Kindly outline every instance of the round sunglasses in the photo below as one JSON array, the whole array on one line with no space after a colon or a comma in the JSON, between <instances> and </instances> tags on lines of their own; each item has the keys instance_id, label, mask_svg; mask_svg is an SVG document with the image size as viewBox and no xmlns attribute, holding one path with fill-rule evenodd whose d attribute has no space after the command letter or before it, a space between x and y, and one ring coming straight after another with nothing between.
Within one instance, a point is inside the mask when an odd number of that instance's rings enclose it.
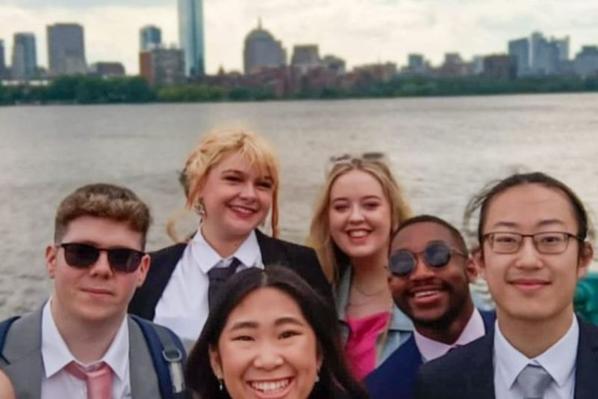
<instances>
[{"instance_id":1,"label":"round sunglasses","mask_svg":"<svg viewBox=\"0 0 598 399\"><path fill-rule=\"evenodd\" d=\"M424 263L429 267L437 269L446 266L451 260L452 254L456 254L462 256L468 256L462 252L451 247L443 241L432 241L426 246L423 251L415 253L405 249L401 249L391 254L389 261L389 266L390 272L394 275L402 277L409 275L416 267L418 257L422 258Z\"/></svg>"},{"instance_id":2,"label":"round sunglasses","mask_svg":"<svg viewBox=\"0 0 598 399\"><path fill-rule=\"evenodd\" d=\"M101 252L106 252L109 265L114 272L131 273L138 268L145 253L134 249L126 248L99 248L89 244L77 243L62 243L57 245L64 249L64 256L67 264L72 267L82 269L88 268L94 265L99 258Z\"/></svg>"}]
</instances>

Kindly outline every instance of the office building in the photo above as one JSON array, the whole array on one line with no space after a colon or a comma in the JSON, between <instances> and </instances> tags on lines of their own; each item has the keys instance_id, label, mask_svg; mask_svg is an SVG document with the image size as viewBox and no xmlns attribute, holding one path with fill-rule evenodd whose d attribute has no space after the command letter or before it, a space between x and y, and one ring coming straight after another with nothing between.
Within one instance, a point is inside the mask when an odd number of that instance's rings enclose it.
<instances>
[{"instance_id":1,"label":"office building","mask_svg":"<svg viewBox=\"0 0 598 399\"><path fill-rule=\"evenodd\" d=\"M264 69L271 68L275 68L286 65L286 51L283 47L280 41L276 40L271 33L266 30L262 29L261 22L258 22L258 27L250 32L246 37L244 43L244 50L243 54L244 64L244 71L246 75L257 73Z\"/></svg>"},{"instance_id":2,"label":"office building","mask_svg":"<svg viewBox=\"0 0 598 399\"><path fill-rule=\"evenodd\" d=\"M291 60L291 64L294 68L298 70L301 75L305 74L311 70L316 69L322 66L321 60L319 54L318 45L294 45L293 52Z\"/></svg>"},{"instance_id":3,"label":"office building","mask_svg":"<svg viewBox=\"0 0 598 399\"><path fill-rule=\"evenodd\" d=\"M482 71L481 73L484 77L499 80L510 80L516 78L516 64L514 58L507 54L496 54L483 57L482 60Z\"/></svg>"},{"instance_id":4,"label":"office building","mask_svg":"<svg viewBox=\"0 0 598 399\"><path fill-rule=\"evenodd\" d=\"M580 52L576 56L573 62L573 67L576 74L583 77L587 77L591 76L598 77L598 46L583 46Z\"/></svg>"},{"instance_id":5,"label":"office building","mask_svg":"<svg viewBox=\"0 0 598 399\"><path fill-rule=\"evenodd\" d=\"M36 77L37 67L36 46L34 33L15 33L13 41L12 64L11 77L16 80L28 80Z\"/></svg>"},{"instance_id":6,"label":"office building","mask_svg":"<svg viewBox=\"0 0 598 399\"><path fill-rule=\"evenodd\" d=\"M346 64L345 60L333 55L325 55L322 59L321 63L327 70L333 72L337 76L344 75L346 72Z\"/></svg>"},{"instance_id":7,"label":"office building","mask_svg":"<svg viewBox=\"0 0 598 399\"><path fill-rule=\"evenodd\" d=\"M0 79L4 79L8 77L7 70L5 55L5 52L4 41L0 39Z\"/></svg>"},{"instance_id":8,"label":"office building","mask_svg":"<svg viewBox=\"0 0 598 399\"><path fill-rule=\"evenodd\" d=\"M122 63L118 62L96 62L89 67L89 73L93 75L106 78L113 77L121 77L125 76L125 69Z\"/></svg>"},{"instance_id":9,"label":"office building","mask_svg":"<svg viewBox=\"0 0 598 399\"><path fill-rule=\"evenodd\" d=\"M140 33L140 51L147 51L152 49L161 47L162 43L162 39L161 30L157 27L152 25L148 25L141 28Z\"/></svg>"},{"instance_id":10,"label":"office building","mask_svg":"<svg viewBox=\"0 0 598 399\"><path fill-rule=\"evenodd\" d=\"M516 73L518 77L528 75L530 72L530 51L529 40L526 38L519 39L508 41L508 54L513 58L515 65Z\"/></svg>"},{"instance_id":11,"label":"office building","mask_svg":"<svg viewBox=\"0 0 598 399\"><path fill-rule=\"evenodd\" d=\"M179 34L180 46L184 53L185 71L185 76L196 77L202 77L205 73L204 33L203 24L203 8L202 4L203 0L178 0Z\"/></svg>"},{"instance_id":12,"label":"office building","mask_svg":"<svg viewBox=\"0 0 598 399\"><path fill-rule=\"evenodd\" d=\"M54 77L59 76L66 75L85 74L87 71L85 55L84 38L83 28L81 25L72 23L59 23L47 26L49 75Z\"/></svg>"},{"instance_id":13,"label":"office building","mask_svg":"<svg viewBox=\"0 0 598 399\"><path fill-rule=\"evenodd\" d=\"M173 48L169 49L165 48L158 48L140 53L140 75L146 79L150 85L155 86L171 85L184 83L185 79L184 68L185 68L183 50Z\"/></svg>"}]
</instances>

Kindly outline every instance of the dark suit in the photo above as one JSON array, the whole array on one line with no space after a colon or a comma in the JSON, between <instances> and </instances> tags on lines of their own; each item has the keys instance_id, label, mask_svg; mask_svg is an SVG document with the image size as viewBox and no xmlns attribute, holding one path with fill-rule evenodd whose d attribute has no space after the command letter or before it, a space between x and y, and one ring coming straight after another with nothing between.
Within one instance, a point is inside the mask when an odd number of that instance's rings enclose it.
<instances>
[{"instance_id":1,"label":"dark suit","mask_svg":"<svg viewBox=\"0 0 598 399\"><path fill-rule=\"evenodd\" d=\"M423 363L421 354L416 344L414 336L413 335L403 344L381 365L367 376L365 383L366 387L371 399L409 399L413 398L415 383L418 371ZM484 323L485 331L488 332L492 330L495 317L495 313L491 312L480 312Z\"/></svg>"},{"instance_id":2,"label":"dark suit","mask_svg":"<svg viewBox=\"0 0 598 399\"><path fill-rule=\"evenodd\" d=\"M320 266L315 253L312 249L299 245L270 237L256 230L257 239L264 265L282 265L290 268L302 277L312 287L332 303L332 297L331 288ZM151 265L145 283L136 292L128 307L129 312L150 320L154 318L156 306L170 279L178 262L186 248L186 244L177 244L151 253Z\"/></svg>"},{"instance_id":3,"label":"dark suit","mask_svg":"<svg viewBox=\"0 0 598 399\"><path fill-rule=\"evenodd\" d=\"M480 398L489 399L495 399L493 358L494 330L485 336L443 357L428 363L422 366L416 384L416 398L421 399L476 399ZM593 399L597 397L598 387L598 327L585 323L579 319L579 340L576 359L574 399Z\"/></svg>"}]
</instances>

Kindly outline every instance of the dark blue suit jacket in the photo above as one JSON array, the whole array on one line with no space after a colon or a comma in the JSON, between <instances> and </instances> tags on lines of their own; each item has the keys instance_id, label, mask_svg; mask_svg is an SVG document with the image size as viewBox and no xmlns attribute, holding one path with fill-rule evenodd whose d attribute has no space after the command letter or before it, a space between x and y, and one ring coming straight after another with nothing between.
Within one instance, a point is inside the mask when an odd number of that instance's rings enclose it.
<instances>
[{"instance_id":1,"label":"dark blue suit jacket","mask_svg":"<svg viewBox=\"0 0 598 399\"><path fill-rule=\"evenodd\" d=\"M493 357L494 332L490 331L487 335L461 348L422 366L416 383L415 398L420 399L495 399ZM598 327L586 323L578 319L580 329L576 363L574 399L594 399L598 397Z\"/></svg>"},{"instance_id":2,"label":"dark blue suit jacket","mask_svg":"<svg viewBox=\"0 0 598 399\"><path fill-rule=\"evenodd\" d=\"M413 398L416 379L418 371L423 363L421 355L413 335L403 344L381 365L375 370L368 375L365 381L366 387L371 399L409 399ZM495 317L494 312L480 312L487 332L492 330Z\"/></svg>"}]
</instances>

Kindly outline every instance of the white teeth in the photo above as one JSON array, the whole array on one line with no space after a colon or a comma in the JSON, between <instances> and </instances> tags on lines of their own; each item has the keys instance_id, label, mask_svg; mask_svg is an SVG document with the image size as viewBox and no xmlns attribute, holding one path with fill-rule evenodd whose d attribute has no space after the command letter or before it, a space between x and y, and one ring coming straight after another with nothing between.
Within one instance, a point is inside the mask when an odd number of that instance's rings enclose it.
<instances>
[{"instance_id":1,"label":"white teeth","mask_svg":"<svg viewBox=\"0 0 598 399\"><path fill-rule=\"evenodd\" d=\"M420 297L424 297L436 294L439 291L435 290L432 290L428 291L422 291L414 293L414 297L418 298Z\"/></svg>"},{"instance_id":2,"label":"white teeth","mask_svg":"<svg viewBox=\"0 0 598 399\"><path fill-rule=\"evenodd\" d=\"M263 392L272 392L282 390L289 384L289 379L282 380L269 382L251 382L252 389L253 388Z\"/></svg>"},{"instance_id":3,"label":"white teeth","mask_svg":"<svg viewBox=\"0 0 598 399\"><path fill-rule=\"evenodd\" d=\"M348 235L353 238L358 238L366 236L368 233L367 231L363 230L354 230L348 232Z\"/></svg>"}]
</instances>

